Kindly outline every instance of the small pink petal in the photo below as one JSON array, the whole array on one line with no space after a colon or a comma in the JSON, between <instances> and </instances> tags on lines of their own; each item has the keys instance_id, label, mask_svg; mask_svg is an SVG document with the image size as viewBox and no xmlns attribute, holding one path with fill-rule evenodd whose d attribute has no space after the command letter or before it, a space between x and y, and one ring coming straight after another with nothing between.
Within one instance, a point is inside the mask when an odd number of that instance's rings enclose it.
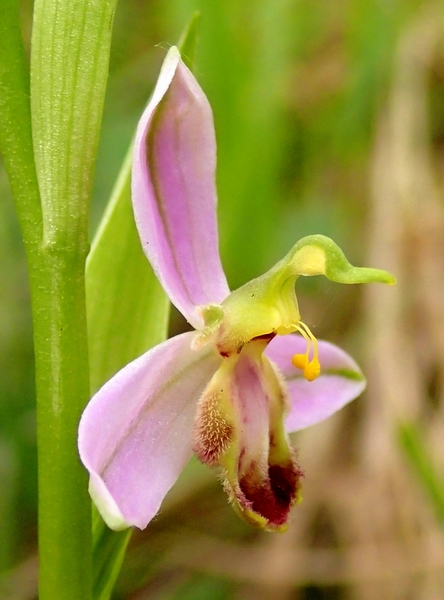
<instances>
[{"instance_id":1,"label":"small pink petal","mask_svg":"<svg viewBox=\"0 0 444 600\"><path fill-rule=\"evenodd\" d=\"M202 326L202 318L195 311L196 306L222 302L229 292L219 255L216 213L217 196L215 187L216 145L212 113L208 100L192 74L182 62L178 50L172 47L165 60L153 96L139 122L135 143L132 182L133 207L143 249L171 300L196 329Z\"/></svg>"},{"instance_id":2,"label":"small pink petal","mask_svg":"<svg viewBox=\"0 0 444 600\"><path fill-rule=\"evenodd\" d=\"M334 345L324 341L319 341L319 358L321 366L321 374L316 380L309 382L304 379L301 371L293 366L291 360L294 354L304 353L306 348L306 342L301 336L293 334L284 337L276 336L267 347L266 354L278 367L285 378L287 383L291 408L286 421L286 428L289 433L302 429L326 419L362 393L366 385L365 378L355 361L346 353Z\"/></svg>"},{"instance_id":3,"label":"small pink petal","mask_svg":"<svg viewBox=\"0 0 444 600\"><path fill-rule=\"evenodd\" d=\"M160 344L126 366L100 389L85 409L79 426L79 449L81 460L90 473L90 493L105 521L111 528L120 529L133 525L143 529L157 512L163 499L192 455L192 432L197 400L219 365L221 359L210 346L195 352L189 348L195 332L188 332Z\"/></svg>"}]
</instances>

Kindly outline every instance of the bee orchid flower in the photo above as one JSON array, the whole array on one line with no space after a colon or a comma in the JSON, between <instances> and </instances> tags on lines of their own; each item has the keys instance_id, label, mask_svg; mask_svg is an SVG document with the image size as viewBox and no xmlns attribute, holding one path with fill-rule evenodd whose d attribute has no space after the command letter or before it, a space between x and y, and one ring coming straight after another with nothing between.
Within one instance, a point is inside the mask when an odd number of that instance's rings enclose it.
<instances>
[{"instance_id":1,"label":"bee orchid flower","mask_svg":"<svg viewBox=\"0 0 444 600\"><path fill-rule=\"evenodd\" d=\"M135 141L132 184L133 208L143 250L173 304L195 329L156 346L123 368L95 394L83 413L79 430L79 454L90 475L90 493L107 525L117 530L132 526L144 528L158 511L163 499L194 452L203 463L221 470L224 487L235 510L247 521L272 532L286 529L290 508L300 499L301 473L288 434L326 419L362 392L366 381L355 361L344 352L328 342L318 341L300 317L294 286L298 276L323 275L338 283L395 282L387 272L351 266L335 243L321 234L302 238L275 267L230 294L219 256L215 189L216 145L212 113L207 98L173 46L166 57L154 93L140 121Z\"/></svg>"}]
</instances>

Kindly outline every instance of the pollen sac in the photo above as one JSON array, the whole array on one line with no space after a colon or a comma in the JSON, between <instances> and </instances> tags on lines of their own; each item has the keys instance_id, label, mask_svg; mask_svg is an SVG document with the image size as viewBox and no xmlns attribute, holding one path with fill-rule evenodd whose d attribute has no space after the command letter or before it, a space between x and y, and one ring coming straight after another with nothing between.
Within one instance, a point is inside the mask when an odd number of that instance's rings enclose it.
<instances>
[{"instance_id":1,"label":"pollen sac","mask_svg":"<svg viewBox=\"0 0 444 600\"><path fill-rule=\"evenodd\" d=\"M295 354L292 358L292 363L294 367L303 370L306 368L309 363L307 356L307 354Z\"/></svg>"}]
</instances>

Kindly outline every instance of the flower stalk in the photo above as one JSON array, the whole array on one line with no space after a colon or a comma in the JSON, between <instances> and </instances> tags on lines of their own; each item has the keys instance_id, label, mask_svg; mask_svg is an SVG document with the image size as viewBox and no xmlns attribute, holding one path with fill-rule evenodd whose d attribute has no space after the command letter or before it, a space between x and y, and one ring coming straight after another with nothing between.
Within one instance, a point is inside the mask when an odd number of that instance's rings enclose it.
<instances>
[{"instance_id":1,"label":"flower stalk","mask_svg":"<svg viewBox=\"0 0 444 600\"><path fill-rule=\"evenodd\" d=\"M111 29L115 0L104 0L93 3L84 0L68 3L58 0L37 0L35 4L31 62L31 108L35 163L41 201L43 227L37 250L31 262L37 393L39 481L39 552L40 556L39 599L86 600L91 597L91 508L85 489L85 477L76 454L76 429L80 413L89 395L89 380L85 290L85 264L88 251L88 216L94 164L107 76Z\"/></svg>"},{"instance_id":2,"label":"flower stalk","mask_svg":"<svg viewBox=\"0 0 444 600\"><path fill-rule=\"evenodd\" d=\"M69 255L60 248L49 247L43 249L39 255L39 266L33 288L34 330L36 360L39 484L39 590L41 600L63 597L71 600L89 599L91 591L91 509L85 490L85 478L75 453L76 429L81 409L89 395L88 364L84 283L84 267L85 255L78 251Z\"/></svg>"}]
</instances>

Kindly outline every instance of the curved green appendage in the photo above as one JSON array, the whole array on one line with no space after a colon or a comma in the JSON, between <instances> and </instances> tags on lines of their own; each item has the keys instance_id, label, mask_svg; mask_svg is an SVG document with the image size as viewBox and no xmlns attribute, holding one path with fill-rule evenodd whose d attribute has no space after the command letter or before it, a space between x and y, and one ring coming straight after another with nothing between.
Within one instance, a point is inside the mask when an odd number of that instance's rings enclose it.
<instances>
[{"instance_id":1,"label":"curved green appendage","mask_svg":"<svg viewBox=\"0 0 444 600\"><path fill-rule=\"evenodd\" d=\"M324 275L329 279L335 282L345 284L353 284L377 282L392 285L396 283L395 277L386 271L372 268L355 267L351 265L340 248L328 237L321 235L314 235L301 238L280 264L282 268L287 262L289 271L294 275L303 275L307 276L318 275Z\"/></svg>"},{"instance_id":2,"label":"curved green appendage","mask_svg":"<svg viewBox=\"0 0 444 600\"><path fill-rule=\"evenodd\" d=\"M322 235L313 235L300 239L288 254L265 274L247 283L230 294L222 303L223 319L221 315L212 327L206 327L197 343L204 343L220 324L218 341L219 349L229 353L239 348L253 338L273 332L282 335L301 330L299 325L301 321L295 290L295 283L298 276L306 276L323 275L334 282L348 284L377 282L394 284L396 280L392 275L383 270L355 267L350 264L339 247L330 239Z\"/></svg>"}]
</instances>

